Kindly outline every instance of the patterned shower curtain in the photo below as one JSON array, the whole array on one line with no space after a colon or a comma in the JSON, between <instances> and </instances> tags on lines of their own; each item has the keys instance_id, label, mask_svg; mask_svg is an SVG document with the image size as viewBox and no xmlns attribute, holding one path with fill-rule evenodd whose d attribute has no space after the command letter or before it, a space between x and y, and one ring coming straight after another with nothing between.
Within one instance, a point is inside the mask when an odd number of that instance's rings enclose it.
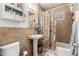
<instances>
[{"instance_id":1,"label":"patterned shower curtain","mask_svg":"<svg viewBox=\"0 0 79 59\"><path fill-rule=\"evenodd\" d=\"M50 18L51 27L50 25L51 31L50 30L51 35L50 37L52 38L50 38L51 48L54 49L56 48L56 20L54 18L54 14L53 9L50 9L50 16L51 20Z\"/></svg>"},{"instance_id":2,"label":"patterned shower curtain","mask_svg":"<svg viewBox=\"0 0 79 59\"><path fill-rule=\"evenodd\" d=\"M43 42L44 48L50 48L50 16L48 11L45 11L44 15L45 15L43 28L43 32L44 38Z\"/></svg>"},{"instance_id":3,"label":"patterned shower curtain","mask_svg":"<svg viewBox=\"0 0 79 59\"><path fill-rule=\"evenodd\" d=\"M56 29L55 25L56 27L55 22L53 19L53 11L51 10L47 10L42 12L41 12L39 16L40 18L41 28L41 32L43 35L43 40L44 38L43 43L43 48L47 49L52 48L56 47L55 46L55 29L56 31L55 27Z\"/></svg>"}]
</instances>

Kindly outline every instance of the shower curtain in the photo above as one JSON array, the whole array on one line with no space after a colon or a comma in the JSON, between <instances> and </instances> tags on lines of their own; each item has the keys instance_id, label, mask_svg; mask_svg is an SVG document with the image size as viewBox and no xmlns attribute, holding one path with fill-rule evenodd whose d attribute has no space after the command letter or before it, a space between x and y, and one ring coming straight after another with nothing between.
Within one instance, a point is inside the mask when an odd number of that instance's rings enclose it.
<instances>
[{"instance_id":1,"label":"shower curtain","mask_svg":"<svg viewBox=\"0 0 79 59\"><path fill-rule=\"evenodd\" d=\"M48 11L45 11L44 14L43 27L42 26L43 32L43 34L42 32L44 40L43 41L43 46L46 50L47 47L48 50L49 46L50 42L49 43L50 35L50 21Z\"/></svg>"},{"instance_id":2,"label":"shower curtain","mask_svg":"<svg viewBox=\"0 0 79 59\"><path fill-rule=\"evenodd\" d=\"M46 11L42 11L44 12L40 12L39 17L41 25L41 34L43 34L43 48L46 48L44 49L49 48L49 42L50 30L50 20L48 20L48 14L47 16L48 12Z\"/></svg>"},{"instance_id":3,"label":"shower curtain","mask_svg":"<svg viewBox=\"0 0 79 59\"><path fill-rule=\"evenodd\" d=\"M53 9L48 10L50 11L50 38L51 36L50 41L51 46L49 46L53 49L57 48L56 47L56 21L53 16L54 16Z\"/></svg>"},{"instance_id":4,"label":"shower curtain","mask_svg":"<svg viewBox=\"0 0 79 59\"><path fill-rule=\"evenodd\" d=\"M43 35L43 40L44 38L43 43L43 48L47 49L52 48L54 49L55 47L55 39L56 33L55 35L56 27L56 23L54 19L53 18L53 10L47 10L42 12L41 12L39 16L40 18L41 28L41 32Z\"/></svg>"}]
</instances>

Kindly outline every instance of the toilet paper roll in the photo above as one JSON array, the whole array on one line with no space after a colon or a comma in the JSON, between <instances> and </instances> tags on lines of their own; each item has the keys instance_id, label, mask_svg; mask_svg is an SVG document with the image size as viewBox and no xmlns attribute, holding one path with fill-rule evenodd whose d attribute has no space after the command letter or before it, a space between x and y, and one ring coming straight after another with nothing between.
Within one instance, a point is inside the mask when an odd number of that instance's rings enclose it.
<instances>
[{"instance_id":1,"label":"toilet paper roll","mask_svg":"<svg viewBox=\"0 0 79 59\"><path fill-rule=\"evenodd\" d=\"M23 55L25 56L29 53L27 51L23 51Z\"/></svg>"}]
</instances>

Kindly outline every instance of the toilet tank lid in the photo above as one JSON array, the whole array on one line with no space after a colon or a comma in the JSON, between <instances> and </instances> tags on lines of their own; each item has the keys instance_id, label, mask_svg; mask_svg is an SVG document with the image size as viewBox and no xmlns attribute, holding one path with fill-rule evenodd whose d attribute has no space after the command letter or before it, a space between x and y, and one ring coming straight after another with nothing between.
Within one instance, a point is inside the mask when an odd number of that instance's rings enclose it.
<instances>
[{"instance_id":1,"label":"toilet tank lid","mask_svg":"<svg viewBox=\"0 0 79 59\"><path fill-rule=\"evenodd\" d=\"M15 46L16 46L21 44L18 42L12 42L14 43L10 43L6 45L0 46L1 49L5 49Z\"/></svg>"}]
</instances>

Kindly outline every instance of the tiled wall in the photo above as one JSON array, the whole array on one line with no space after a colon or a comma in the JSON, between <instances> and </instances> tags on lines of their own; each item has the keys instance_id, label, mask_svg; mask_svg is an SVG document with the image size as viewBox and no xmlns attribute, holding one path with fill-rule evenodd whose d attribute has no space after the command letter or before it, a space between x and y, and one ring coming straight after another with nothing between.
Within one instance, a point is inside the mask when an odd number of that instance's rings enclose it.
<instances>
[{"instance_id":1,"label":"tiled wall","mask_svg":"<svg viewBox=\"0 0 79 59\"><path fill-rule=\"evenodd\" d=\"M21 46L21 51L27 50L28 51L28 55L32 55L32 40L29 40L28 36L30 33L31 35L34 30L33 28L18 28L4 27L0 27L0 46L3 45L7 44L12 42L19 41Z\"/></svg>"},{"instance_id":2,"label":"tiled wall","mask_svg":"<svg viewBox=\"0 0 79 59\"><path fill-rule=\"evenodd\" d=\"M55 19L56 21L56 40L59 42L66 43L70 43L70 40L72 28L72 16L70 10L70 6L68 5L63 5L63 6L55 8L54 9L54 14L63 12L64 14L63 18L61 19L62 18Z\"/></svg>"}]
</instances>

